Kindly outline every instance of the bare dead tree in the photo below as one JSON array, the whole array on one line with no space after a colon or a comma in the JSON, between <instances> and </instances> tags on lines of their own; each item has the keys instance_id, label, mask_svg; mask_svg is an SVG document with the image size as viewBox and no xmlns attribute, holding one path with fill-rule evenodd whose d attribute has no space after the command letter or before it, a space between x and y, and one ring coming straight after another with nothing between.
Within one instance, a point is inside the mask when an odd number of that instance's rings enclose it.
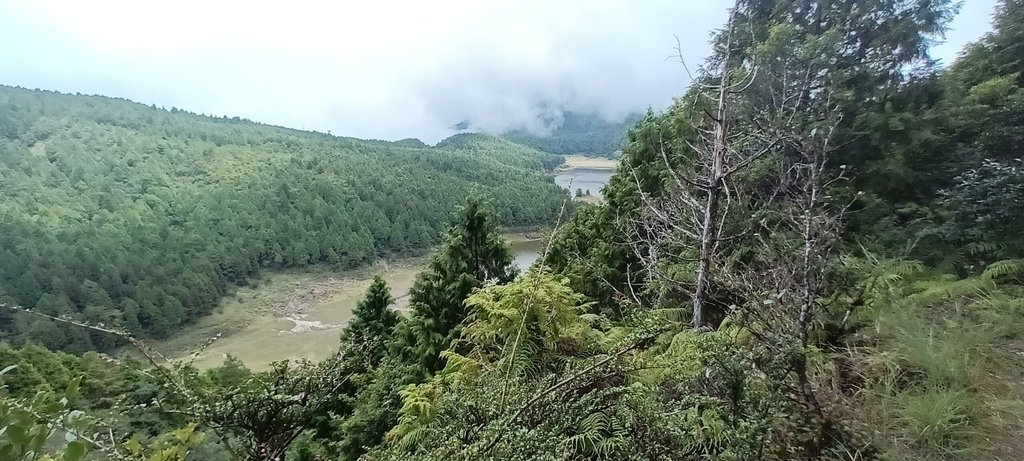
<instances>
[{"instance_id":1,"label":"bare dead tree","mask_svg":"<svg viewBox=\"0 0 1024 461\"><path fill-rule=\"evenodd\" d=\"M676 159L672 159L663 141L658 148L671 182L666 193L655 198L644 192L639 178L633 174L644 205L640 216L625 225L629 231L628 242L639 259L644 262L649 278L690 295L692 303L692 327L696 330L707 329L707 312L712 282L721 263L719 255L721 243L740 237L729 233L726 224L735 195L729 179L775 149L783 139L772 131L769 124L758 130L736 130L731 106L734 96L747 90L756 77L757 66L747 63L735 64L734 36L739 33L736 19L743 0L737 0L731 10L723 38L717 86L696 82L698 90L693 102L694 108L699 107L702 99L714 99L714 112L693 110L704 114L691 127L696 139L680 136L694 157L682 168ZM692 274L680 273L675 269L685 264L696 267ZM695 247L695 254L685 252L687 247ZM733 79L738 73L743 77Z\"/></svg>"},{"instance_id":2,"label":"bare dead tree","mask_svg":"<svg viewBox=\"0 0 1024 461\"><path fill-rule=\"evenodd\" d=\"M708 288L708 278L713 256L712 253L717 246L717 237L721 227L718 221L718 210L726 173L725 166L728 149L728 132L729 126L727 97L730 90L731 76L730 62L732 57L732 38L735 26L735 18L739 6L738 1L731 11L727 27L725 45L725 56L722 66L722 73L718 91L718 100L716 113L712 120L714 128L714 137L711 154L711 165L707 176L706 193L706 200L703 207L704 215L700 222L700 246L693 299L693 316L692 325L696 330L704 326L704 313Z\"/></svg>"},{"instance_id":3,"label":"bare dead tree","mask_svg":"<svg viewBox=\"0 0 1024 461\"><path fill-rule=\"evenodd\" d=\"M847 179L841 167L837 173L829 169L828 161L835 135L837 120L826 120L809 133L793 133L787 140L788 161L780 167L776 176L773 206L764 212L752 257L746 263L726 273L724 283L741 294L742 304L733 307L732 318L753 336L760 352L754 362L765 374L774 376L778 384L789 391L782 394L797 396L797 403L807 408L818 423L803 425L813 433L805 447L813 458L824 441L826 427L823 408L816 395L807 359L822 297L828 290L826 273L843 228L843 216L850 203L841 203L829 193Z\"/></svg>"}]
</instances>

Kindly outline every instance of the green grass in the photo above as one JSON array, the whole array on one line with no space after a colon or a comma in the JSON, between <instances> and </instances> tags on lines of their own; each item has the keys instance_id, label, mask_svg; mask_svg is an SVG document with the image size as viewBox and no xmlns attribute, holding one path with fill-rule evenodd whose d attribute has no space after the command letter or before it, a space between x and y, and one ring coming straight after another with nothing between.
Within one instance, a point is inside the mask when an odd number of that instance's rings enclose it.
<instances>
[{"instance_id":1,"label":"green grass","mask_svg":"<svg viewBox=\"0 0 1024 461\"><path fill-rule=\"evenodd\" d=\"M911 391L898 393L889 399L895 411L895 419L901 429L903 444L926 456L932 454L942 457L957 457L970 453L973 434L971 411L975 405L968 391L937 388L924 390L920 392Z\"/></svg>"},{"instance_id":2,"label":"green grass","mask_svg":"<svg viewBox=\"0 0 1024 461\"><path fill-rule=\"evenodd\" d=\"M861 319L873 327L865 329L858 345L850 349L864 383L860 391L845 403L864 434L879 451L879 458L895 460L1024 460L1024 442L1014 442L1024 430L1024 363L1021 352L1016 352L1024 319L1021 288L1014 285L1000 285L981 279L956 280L942 275L903 282L890 293L877 297Z\"/></svg>"}]
</instances>

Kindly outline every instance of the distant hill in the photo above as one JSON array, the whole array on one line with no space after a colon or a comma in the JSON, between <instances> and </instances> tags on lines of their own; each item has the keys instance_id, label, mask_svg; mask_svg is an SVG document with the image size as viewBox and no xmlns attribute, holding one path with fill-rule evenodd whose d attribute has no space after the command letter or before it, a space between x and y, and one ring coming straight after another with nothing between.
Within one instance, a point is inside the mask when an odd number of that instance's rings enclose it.
<instances>
[{"instance_id":1,"label":"distant hill","mask_svg":"<svg viewBox=\"0 0 1024 461\"><path fill-rule=\"evenodd\" d=\"M643 115L633 113L620 122L609 122L595 114L586 114L566 111L562 113L562 121L548 136L539 136L523 130L518 130L505 133L501 136L512 141L549 153L561 155L576 154L611 157L625 145L627 132Z\"/></svg>"},{"instance_id":2,"label":"distant hill","mask_svg":"<svg viewBox=\"0 0 1024 461\"><path fill-rule=\"evenodd\" d=\"M532 155L508 161L525 168L534 168L538 159L545 170L552 170L565 160L559 155L529 148L530 146L484 133L459 133L437 143L436 148L457 151L474 152L484 156L495 155L510 151L532 153Z\"/></svg>"},{"instance_id":3,"label":"distant hill","mask_svg":"<svg viewBox=\"0 0 1024 461\"><path fill-rule=\"evenodd\" d=\"M553 221L566 194L547 175L553 157L491 135L459 135L431 147L413 138L395 142L358 140L259 124L236 118L209 117L100 96L80 96L0 86L0 302L94 323L123 325L138 336L160 336L212 309L232 284L246 284L264 268L300 267L321 262L348 268L370 262L383 255L422 252L436 244L454 207L475 191L489 198L505 226L537 225ZM0 311L0 325L7 340L17 343L30 339L52 348L77 351L111 346L108 338L92 336L46 319Z\"/></svg>"}]
</instances>

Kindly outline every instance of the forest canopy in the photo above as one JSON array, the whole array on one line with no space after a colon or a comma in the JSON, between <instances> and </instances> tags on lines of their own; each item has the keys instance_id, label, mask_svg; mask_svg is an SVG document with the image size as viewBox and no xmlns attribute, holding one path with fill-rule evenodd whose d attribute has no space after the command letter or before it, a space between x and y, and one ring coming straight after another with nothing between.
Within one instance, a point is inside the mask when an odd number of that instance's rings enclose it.
<instances>
[{"instance_id":1,"label":"forest canopy","mask_svg":"<svg viewBox=\"0 0 1024 461\"><path fill-rule=\"evenodd\" d=\"M1024 364L1024 250L1021 240L1024 169L1020 142L1024 76L1024 0L1001 0L992 32L968 48L952 67L939 69L928 55L930 43L941 39L958 7L953 0L736 0L725 25L712 34L713 51L690 88L663 112L650 111L629 130L619 168L603 192L604 202L572 208L553 230L537 264L520 274L498 224L550 219L565 192L545 194L536 214L509 216L509 198L483 190L458 202L399 316L388 284L375 278L338 341L338 352L322 362L284 361L254 373L229 356L222 367L203 371L186 363L112 361L93 351L77 357L30 344L15 348L0 343L0 451L33 461L47 439L64 460L96 459L382 460L712 460L947 461L1024 459ZM95 192L55 172L54 189L68 193L50 201L6 205L20 211L14 250L34 249L32 242L61 242L68 222L88 217L91 243L117 221L98 201L93 208L57 207ZM442 171L456 170L480 143L506 155L503 172L527 172L520 183L550 190L539 174L546 159L485 135L460 135L435 146ZM143 219L128 220L153 246L180 237L174 248L203 248L203 242L175 234L191 215L169 205L166 182L144 182L154 196L143 209L170 222L148 234ZM115 303L108 279L73 284L75 309ZM225 209L213 208L195 233L226 246L231 223L216 220ZM15 173L50 164L47 149L7 137L23 149ZM252 163L230 163L201 178L246 177L274 178ZM264 197L286 207L303 189L281 182ZM407 139L402 150L380 141L371 145L397 157L426 149ZM168 141L157 135L150 156L179 155ZM11 289L55 283L42 270ZM252 274L216 267L232 283ZM372 249L394 252L367 229ZM34 212L44 206L64 211L41 220ZM237 133L233 122L218 126L208 134ZM286 231L285 243L302 239L298 225ZM149 289L160 289L176 279L162 275ZM88 179L97 166L73 162ZM104 333L102 327L85 325L80 334ZM73 131L50 136L88 140ZM293 172L289 156L275 166ZM45 253L38 264L67 255ZM326 166L317 176L339 174ZM145 343L131 343L146 356Z\"/></svg>"},{"instance_id":2,"label":"forest canopy","mask_svg":"<svg viewBox=\"0 0 1024 461\"><path fill-rule=\"evenodd\" d=\"M416 140L366 141L262 125L234 118L213 118L173 109L169 111L117 99L0 87L0 303L22 306L52 316L67 316L73 320L124 326L135 335L162 336L211 309L232 284L243 285L265 268L299 267L320 263L353 268L385 255L419 254L436 245L455 204L474 191L492 199L504 226L531 226L552 222L566 194L545 173L561 159L492 136L462 133L431 148ZM51 348L78 352L110 346L109 340L41 318L2 312L0 318L5 337L16 344L31 340Z\"/></svg>"}]
</instances>

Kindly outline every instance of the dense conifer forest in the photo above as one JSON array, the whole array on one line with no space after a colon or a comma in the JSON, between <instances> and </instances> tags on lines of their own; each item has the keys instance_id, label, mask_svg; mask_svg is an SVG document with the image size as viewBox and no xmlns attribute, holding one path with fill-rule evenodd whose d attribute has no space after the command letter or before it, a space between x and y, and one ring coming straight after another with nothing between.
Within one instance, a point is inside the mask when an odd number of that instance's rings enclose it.
<instances>
[{"instance_id":1,"label":"dense conifer forest","mask_svg":"<svg viewBox=\"0 0 1024 461\"><path fill-rule=\"evenodd\" d=\"M559 159L487 135L461 134L430 148L415 139L397 142L365 141L273 127L235 119L206 117L173 109L169 111L121 100L0 87L0 301L84 322L122 325L135 335L161 337L211 309L231 285L244 285L263 269L305 266L320 263L353 268L384 256L423 252L435 245L455 204L472 191L488 195L501 210L499 220L505 226L532 226L552 222L565 194L545 174ZM31 340L49 348L79 353L113 346L108 339L41 318L3 312L0 322L7 340L17 345Z\"/></svg>"},{"instance_id":2,"label":"dense conifer forest","mask_svg":"<svg viewBox=\"0 0 1024 461\"><path fill-rule=\"evenodd\" d=\"M664 112L650 111L630 129L619 169L604 191L604 203L562 210L567 195L542 175L549 157L488 136L462 135L428 149L415 142L369 143L165 112L116 101L4 89L10 99L45 112L50 100L83 105L56 120L3 115L4 191L4 240L3 274L8 298L21 303L27 285L62 301L70 313L12 311L19 340L0 346L0 459L262 460L1024 460L1024 245L1024 150L1024 0L1000 0L992 32L967 47L956 62L941 68L927 54L932 41L940 39L958 8L949 0L796 1L738 0L712 38L714 49L691 86ZM338 352L322 362L287 361L255 373L229 356L222 367L201 371L187 362L167 362L134 336L133 325L87 316L96 304L114 312L146 311L134 293L157 291L164 297L195 296L190 284L175 285L186 264L222 283L242 283L260 267L330 261L329 248L343 265L415 246L412 232L401 249L372 228L354 205L319 227L318 210L351 198L385 223L404 222L411 208L393 209L395 195L373 200L385 187L417 187L417 194L444 194L423 226L444 232L409 294L409 311L396 316L388 284L375 279L338 342ZM127 342L140 353L120 360L95 352L74 355L47 349L46 336L17 329L41 318L99 341ZM538 263L519 274L499 226L531 223L555 225ZM46 135L102 159L109 143L111 162L59 162L68 151L29 141L37 125L57 126ZM341 166L370 156L399 172L412 161L430 169L378 177L346 177ZM329 244L337 235L363 235L369 252L354 259ZM295 218L258 237L269 202ZM169 136L158 121L188 120L194 134ZM234 217L219 204L232 200L249 213ZM153 169L119 176L130 160ZM123 251L108 242L111 235L139 245ZM148 131L125 128L151 114ZM91 133L104 133L102 150L87 142ZM216 145L224 133L250 142ZM125 217L109 211L125 202ZM152 259L133 267L136 254ZM308 202L281 198L312 195Z\"/></svg>"}]
</instances>

